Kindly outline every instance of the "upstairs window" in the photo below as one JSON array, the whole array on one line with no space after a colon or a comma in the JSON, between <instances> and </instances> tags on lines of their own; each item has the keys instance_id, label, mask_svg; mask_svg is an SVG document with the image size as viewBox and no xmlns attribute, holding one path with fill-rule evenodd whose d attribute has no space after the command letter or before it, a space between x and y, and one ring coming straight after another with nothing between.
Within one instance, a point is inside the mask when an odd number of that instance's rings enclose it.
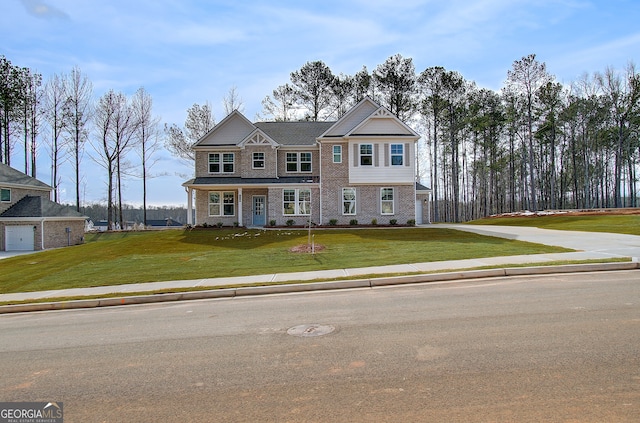
<instances>
[{"instance_id":1,"label":"upstairs window","mask_svg":"<svg viewBox=\"0 0 640 423\"><path fill-rule=\"evenodd\" d=\"M333 163L342 163L342 146L338 145L334 145L332 148L333 152Z\"/></svg>"},{"instance_id":2,"label":"upstairs window","mask_svg":"<svg viewBox=\"0 0 640 423\"><path fill-rule=\"evenodd\" d=\"M394 166L401 166L403 165L404 157L404 145L402 144L391 144L390 148L391 152L391 165Z\"/></svg>"},{"instance_id":3,"label":"upstairs window","mask_svg":"<svg viewBox=\"0 0 640 423\"><path fill-rule=\"evenodd\" d=\"M11 191L12 190L3 188L1 189L0 190L0 202L11 202Z\"/></svg>"},{"instance_id":4,"label":"upstairs window","mask_svg":"<svg viewBox=\"0 0 640 423\"><path fill-rule=\"evenodd\" d=\"M234 165L235 153L209 153L209 173L234 173Z\"/></svg>"},{"instance_id":5,"label":"upstairs window","mask_svg":"<svg viewBox=\"0 0 640 423\"><path fill-rule=\"evenodd\" d=\"M286 153L286 171L289 172L297 172L298 170L298 154L296 153Z\"/></svg>"},{"instance_id":6,"label":"upstairs window","mask_svg":"<svg viewBox=\"0 0 640 423\"><path fill-rule=\"evenodd\" d=\"M373 144L360 144L360 165L363 166L372 166L373 164Z\"/></svg>"},{"instance_id":7,"label":"upstairs window","mask_svg":"<svg viewBox=\"0 0 640 423\"><path fill-rule=\"evenodd\" d=\"M303 172L308 173L312 171L312 152L302 152L300 153L286 153L286 172Z\"/></svg>"},{"instance_id":8,"label":"upstairs window","mask_svg":"<svg viewBox=\"0 0 640 423\"><path fill-rule=\"evenodd\" d=\"M253 153L253 168L256 169L263 169L265 166L265 153L263 152L257 152Z\"/></svg>"},{"instance_id":9,"label":"upstairs window","mask_svg":"<svg viewBox=\"0 0 640 423\"><path fill-rule=\"evenodd\" d=\"M300 171L303 172L311 172L312 170L311 161L312 163L312 156L311 152L302 152L304 153L300 153Z\"/></svg>"}]
</instances>

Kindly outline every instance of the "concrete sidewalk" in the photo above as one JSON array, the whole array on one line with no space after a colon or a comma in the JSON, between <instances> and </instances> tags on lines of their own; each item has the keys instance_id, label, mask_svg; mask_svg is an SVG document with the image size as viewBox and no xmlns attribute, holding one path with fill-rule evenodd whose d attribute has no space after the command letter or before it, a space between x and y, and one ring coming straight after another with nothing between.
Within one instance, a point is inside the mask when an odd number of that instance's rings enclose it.
<instances>
[{"instance_id":1,"label":"concrete sidewalk","mask_svg":"<svg viewBox=\"0 0 640 423\"><path fill-rule=\"evenodd\" d=\"M640 254L640 236L601 233L558 231L535 228L498 226L437 224L420 226L427 230L434 228L447 228L472 232L484 235L557 246L579 250L575 252L483 258L451 261L431 262L332 270L205 279L145 283L21 293L0 294L0 302L13 302L65 297L99 296L109 294L125 294L198 287L204 289L211 288L249 286L254 284L297 282L316 280L327 280L349 277L361 277L373 278L377 275L404 273L461 271L467 269L489 266L498 267L559 261L599 259L622 257L634 257L636 263ZM279 291L283 292L286 288L279 287Z\"/></svg>"}]
</instances>

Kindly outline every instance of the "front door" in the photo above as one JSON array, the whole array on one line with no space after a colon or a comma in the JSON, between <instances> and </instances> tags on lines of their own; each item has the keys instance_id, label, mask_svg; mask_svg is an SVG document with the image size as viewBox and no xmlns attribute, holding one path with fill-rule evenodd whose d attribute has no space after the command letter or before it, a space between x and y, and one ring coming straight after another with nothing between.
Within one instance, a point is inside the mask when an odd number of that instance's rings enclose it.
<instances>
[{"instance_id":1,"label":"front door","mask_svg":"<svg viewBox=\"0 0 640 423\"><path fill-rule=\"evenodd\" d=\"M258 196L253 196L253 208L252 206L253 214L253 226L266 226L266 196L262 195Z\"/></svg>"}]
</instances>

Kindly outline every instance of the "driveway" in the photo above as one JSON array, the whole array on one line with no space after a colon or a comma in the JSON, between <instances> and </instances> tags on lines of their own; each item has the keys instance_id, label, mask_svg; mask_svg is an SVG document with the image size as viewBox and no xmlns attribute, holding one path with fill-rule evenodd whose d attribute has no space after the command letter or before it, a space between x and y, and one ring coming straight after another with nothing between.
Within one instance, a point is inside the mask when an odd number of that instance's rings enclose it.
<instances>
[{"instance_id":1,"label":"driveway","mask_svg":"<svg viewBox=\"0 0 640 423\"><path fill-rule=\"evenodd\" d=\"M480 225L446 224L436 224L423 227L440 228L448 228L490 236L562 247L582 251L595 252L616 257L640 257L640 236L609 233L587 232L554 230L531 227Z\"/></svg>"}]
</instances>

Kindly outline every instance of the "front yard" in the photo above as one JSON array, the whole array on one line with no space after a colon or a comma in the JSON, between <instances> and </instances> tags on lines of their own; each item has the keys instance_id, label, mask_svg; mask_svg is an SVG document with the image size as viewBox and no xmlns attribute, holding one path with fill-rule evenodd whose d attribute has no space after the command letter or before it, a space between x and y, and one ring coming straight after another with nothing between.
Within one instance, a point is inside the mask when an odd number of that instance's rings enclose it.
<instances>
[{"instance_id":1,"label":"front yard","mask_svg":"<svg viewBox=\"0 0 640 423\"><path fill-rule=\"evenodd\" d=\"M326 248L314 254L291 252L292 247L307 244L308 234L306 230L248 230L240 229L169 230L165 231L105 233L87 235L86 244L5 259L0 262L0 293L22 292L171 280L181 280L347 268L525 254L533 254L569 251L561 248L488 237L446 229L397 228L391 229L313 230L314 242Z\"/></svg>"}]
</instances>

